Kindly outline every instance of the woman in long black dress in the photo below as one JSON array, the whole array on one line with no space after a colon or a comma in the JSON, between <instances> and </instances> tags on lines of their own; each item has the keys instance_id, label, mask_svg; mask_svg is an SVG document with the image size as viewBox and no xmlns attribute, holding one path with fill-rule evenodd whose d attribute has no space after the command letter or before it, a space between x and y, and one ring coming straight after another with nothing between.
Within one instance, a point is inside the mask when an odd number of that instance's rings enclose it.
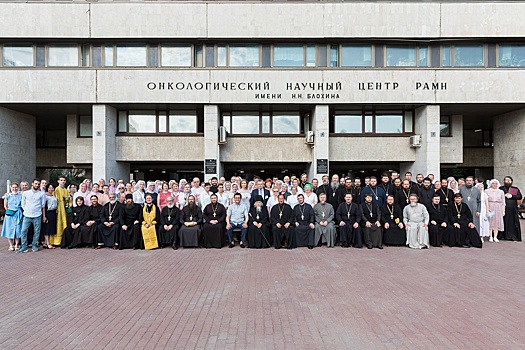
<instances>
[{"instance_id":1,"label":"woman in long black dress","mask_svg":"<svg viewBox=\"0 0 525 350\"><path fill-rule=\"evenodd\" d=\"M76 235L80 234L80 230L81 226L87 222L87 206L84 205L84 198L80 196L76 198L76 207L72 208L72 221L68 227L64 231L61 244L61 248L66 248L71 249L72 247L71 245L74 241Z\"/></svg>"}]
</instances>

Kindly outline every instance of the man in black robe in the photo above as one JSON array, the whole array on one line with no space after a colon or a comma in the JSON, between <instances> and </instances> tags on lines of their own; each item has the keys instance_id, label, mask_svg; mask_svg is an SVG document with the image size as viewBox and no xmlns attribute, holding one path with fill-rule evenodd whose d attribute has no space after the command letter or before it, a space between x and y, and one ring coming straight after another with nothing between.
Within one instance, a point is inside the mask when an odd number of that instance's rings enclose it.
<instances>
[{"instance_id":1,"label":"man in black robe","mask_svg":"<svg viewBox=\"0 0 525 350\"><path fill-rule=\"evenodd\" d=\"M498 233L498 238L501 239L522 242L517 201L522 199L522 195L518 187L512 186L513 180L512 176L506 176L504 179L504 185L499 188L505 193L505 204L504 227L504 231Z\"/></svg>"},{"instance_id":2,"label":"man in black robe","mask_svg":"<svg viewBox=\"0 0 525 350\"><path fill-rule=\"evenodd\" d=\"M370 179L369 185L365 186L362 191L361 196L361 200L364 201L365 199L365 195L369 193L372 195L372 202L380 208L383 206L386 201L386 194L384 190L382 188L378 187L377 180L376 176L371 176Z\"/></svg>"},{"instance_id":3,"label":"man in black robe","mask_svg":"<svg viewBox=\"0 0 525 350\"><path fill-rule=\"evenodd\" d=\"M86 208L86 223L80 226L80 230L79 234L75 235L74 239L70 246L73 248L80 247L84 245L95 248L98 238L98 232L99 226L101 222L101 216L103 208L98 202L98 198L95 194L90 197L91 205Z\"/></svg>"},{"instance_id":4,"label":"man in black robe","mask_svg":"<svg viewBox=\"0 0 525 350\"><path fill-rule=\"evenodd\" d=\"M346 248L350 246L357 248L363 248L363 241L361 229L359 225L361 221L361 212L359 208L359 205L352 202L353 198L352 193L348 193L344 197L345 201L339 205L336 211L336 221L339 225L339 235L342 247Z\"/></svg>"},{"instance_id":5,"label":"man in black robe","mask_svg":"<svg viewBox=\"0 0 525 350\"><path fill-rule=\"evenodd\" d=\"M120 226L120 210L121 204L116 199L116 194L112 192L108 194L109 198L109 202L104 205L101 215L101 223L99 227L97 239L97 245L96 249L100 249L104 247L111 247L115 250L118 249L118 242L117 240L119 236Z\"/></svg>"},{"instance_id":6,"label":"man in black robe","mask_svg":"<svg viewBox=\"0 0 525 350\"><path fill-rule=\"evenodd\" d=\"M453 227L452 228L459 237L460 245L464 247L473 247L482 248L482 243L480 237L473 221L473 216L468 206L462 202L463 197L460 192L454 195L454 203L448 206L449 220Z\"/></svg>"},{"instance_id":7,"label":"man in black robe","mask_svg":"<svg viewBox=\"0 0 525 350\"><path fill-rule=\"evenodd\" d=\"M441 196L439 193L435 193L431 204L427 205L427 209L429 214L429 223L428 227L429 235L429 244L435 247L442 247L444 243L451 247L457 246L460 242L450 224L448 218L447 206L441 205Z\"/></svg>"},{"instance_id":8,"label":"man in black robe","mask_svg":"<svg viewBox=\"0 0 525 350\"><path fill-rule=\"evenodd\" d=\"M354 180L354 182L352 196L353 197L352 202L358 205L362 204L361 203L361 191L362 193L361 179L357 177Z\"/></svg>"},{"instance_id":9,"label":"man in black robe","mask_svg":"<svg viewBox=\"0 0 525 350\"><path fill-rule=\"evenodd\" d=\"M180 225L180 212L178 208L174 205L175 199L171 196L169 196L165 199L166 205L161 211L160 216L159 239L159 247L170 246L176 251L178 247L177 242L177 235Z\"/></svg>"},{"instance_id":10,"label":"man in black robe","mask_svg":"<svg viewBox=\"0 0 525 350\"><path fill-rule=\"evenodd\" d=\"M407 241L406 236L406 232L405 228L403 224L403 211L401 206L394 204L394 195L388 195L387 198L386 203L381 209L381 221L384 229L383 234L383 239L384 243L388 246L392 245L399 246L405 246Z\"/></svg>"},{"instance_id":11,"label":"man in black robe","mask_svg":"<svg viewBox=\"0 0 525 350\"><path fill-rule=\"evenodd\" d=\"M394 190L393 185L390 181L390 179L388 175L388 173L383 173L381 176L381 182L379 185L379 187L383 189L387 196L390 195L394 195Z\"/></svg>"},{"instance_id":12,"label":"man in black robe","mask_svg":"<svg viewBox=\"0 0 525 350\"><path fill-rule=\"evenodd\" d=\"M426 206L432 203L432 199L435 192L431 185L432 185L431 181L428 177L423 180L423 184L419 189L419 203L420 203Z\"/></svg>"},{"instance_id":13,"label":"man in black robe","mask_svg":"<svg viewBox=\"0 0 525 350\"><path fill-rule=\"evenodd\" d=\"M353 194L354 189L352 185L352 179L350 178L346 178L345 181L345 186L339 191L338 196L338 203L336 207L333 208L337 211L340 204L344 203L346 194Z\"/></svg>"},{"instance_id":14,"label":"man in black robe","mask_svg":"<svg viewBox=\"0 0 525 350\"><path fill-rule=\"evenodd\" d=\"M212 194L210 197L211 203L207 204L203 211L203 216L204 222L202 230L203 236L203 243L205 248L215 248L219 249L222 248L225 237L225 230L226 208L220 203L218 203L218 198L216 194Z\"/></svg>"},{"instance_id":15,"label":"man in black robe","mask_svg":"<svg viewBox=\"0 0 525 350\"><path fill-rule=\"evenodd\" d=\"M295 248L296 244L294 228L294 221L295 223L292 207L284 202L284 195L280 194L278 197L278 203L272 207L270 214L270 219L272 227L274 246L275 249L280 249L283 245L283 240L286 240L288 249L291 249Z\"/></svg>"},{"instance_id":16,"label":"man in black robe","mask_svg":"<svg viewBox=\"0 0 525 350\"><path fill-rule=\"evenodd\" d=\"M179 231L179 235L180 243L181 247L197 247L200 245L201 237L201 225L203 221L201 209L195 204L195 198L192 194L188 198L188 203L183 209L181 213L180 221L182 225Z\"/></svg>"},{"instance_id":17,"label":"man in black robe","mask_svg":"<svg viewBox=\"0 0 525 350\"><path fill-rule=\"evenodd\" d=\"M454 200L454 192L450 189L448 187L448 183L447 179L442 179L441 182L441 188L435 192L440 195L440 205L444 206L445 208L450 204L448 203L452 204Z\"/></svg>"},{"instance_id":18,"label":"man in black robe","mask_svg":"<svg viewBox=\"0 0 525 350\"><path fill-rule=\"evenodd\" d=\"M72 248L71 244L75 239L76 236L80 234L80 227L87 222L87 206L84 205L84 199L81 195L75 199L76 206L72 208L72 212L71 214L72 218L71 221L64 231L61 243L61 248L65 248L70 249Z\"/></svg>"},{"instance_id":19,"label":"man in black robe","mask_svg":"<svg viewBox=\"0 0 525 350\"><path fill-rule=\"evenodd\" d=\"M142 239L141 225L139 220L140 216L140 213L142 209L141 205L133 202L133 194L126 194L125 199L125 204L119 209L121 210L120 217L120 224L121 228L118 243L119 241L119 250L128 249L132 248L136 249L136 243L138 235Z\"/></svg>"},{"instance_id":20,"label":"man in black robe","mask_svg":"<svg viewBox=\"0 0 525 350\"><path fill-rule=\"evenodd\" d=\"M318 197L321 193L326 193L328 203L333 201L334 194L334 191L329 181L329 176L325 174L322 178L322 184L317 188L316 193Z\"/></svg>"},{"instance_id":21,"label":"man in black robe","mask_svg":"<svg viewBox=\"0 0 525 350\"><path fill-rule=\"evenodd\" d=\"M301 247L307 246L309 249L313 249L314 245L315 233L314 231L315 227L315 215L312 206L309 204L304 202L304 196L300 193L297 197L298 204L293 208L293 213L295 222L295 226L296 246Z\"/></svg>"},{"instance_id":22,"label":"man in black robe","mask_svg":"<svg viewBox=\"0 0 525 350\"><path fill-rule=\"evenodd\" d=\"M405 206L409 205L410 201L409 199L410 195L411 194L416 192L412 192L410 181L409 181L405 179L402 183L402 187L395 195L395 203L403 210Z\"/></svg>"},{"instance_id":23,"label":"man in black robe","mask_svg":"<svg viewBox=\"0 0 525 350\"><path fill-rule=\"evenodd\" d=\"M253 199L254 203L249 212L248 231L247 230L248 247L257 249L264 248L269 248L271 243L270 226L270 220L267 208L264 204L263 196L257 195Z\"/></svg>"},{"instance_id":24,"label":"man in black robe","mask_svg":"<svg viewBox=\"0 0 525 350\"><path fill-rule=\"evenodd\" d=\"M381 212L377 204L373 203L372 193L369 192L364 195L364 202L360 204L361 218L361 226L363 230L364 236L364 242L369 249L376 247L383 250L382 242L383 238L382 236L381 217Z\"/></svg>"}]
</instances>

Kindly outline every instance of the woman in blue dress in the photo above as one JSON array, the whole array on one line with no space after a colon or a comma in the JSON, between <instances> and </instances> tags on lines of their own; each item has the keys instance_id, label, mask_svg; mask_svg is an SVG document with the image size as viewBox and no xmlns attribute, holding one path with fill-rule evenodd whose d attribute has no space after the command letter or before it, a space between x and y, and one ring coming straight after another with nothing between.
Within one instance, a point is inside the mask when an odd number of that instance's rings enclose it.
<instances>
[{"instance_id":1,"label":"woman in blue dress","mask_svg":"<svg viewBox=\"0 0 525 350\"><path fill-rule=\"evenodd\" d=\"M8 238L9 244L9 251L13 251L18 250L19 246L23 215L21 205L22 194L18 190L19 186L18 183L11 183L11 192L4 197L4 207L6 211L1 236Z\"/></svg>"}]
</instances>

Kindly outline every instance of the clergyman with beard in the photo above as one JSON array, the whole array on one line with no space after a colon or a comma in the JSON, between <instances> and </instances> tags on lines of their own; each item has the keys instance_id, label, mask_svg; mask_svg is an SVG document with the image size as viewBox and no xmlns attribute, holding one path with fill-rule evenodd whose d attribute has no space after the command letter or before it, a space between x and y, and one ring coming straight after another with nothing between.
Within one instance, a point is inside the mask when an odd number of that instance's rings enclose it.
<instances>
[{"instance_id":1,"label":"clergyman with beard","mask_svg":"<svg viewBox=\"0 0 525 350\"><path fill-rule=\"evenodd\" d=\"M201 209L196 205L194 196L190 195L188 198L188 203L182 210L181 214L180 221L182 225L179 231L179 238L181 247L198 247L201 240L201 225L203 221Z\"/></svg>"},{"instance_id":2,"label":"clergyman with beard","mask_svg":"<svg viewBox=\"0 0 525 350\"><path fill-rule=\"evenodd\" d=\"M268 211L263 201L263 197L257 194L254 198L254 202L249 212L248 230L247 235L248 243L248 247L257 249L270 247L269 243L272 239L270 235L270 221Z\"/></svg>"}]
</instances>

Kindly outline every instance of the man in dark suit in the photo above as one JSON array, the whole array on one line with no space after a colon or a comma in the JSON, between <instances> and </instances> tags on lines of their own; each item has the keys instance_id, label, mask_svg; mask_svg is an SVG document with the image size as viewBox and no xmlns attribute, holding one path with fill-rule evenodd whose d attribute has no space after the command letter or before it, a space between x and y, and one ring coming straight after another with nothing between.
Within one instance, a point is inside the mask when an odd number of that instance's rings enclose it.
<instances>
[{"instance_id":1,"label":"man in dark suit","mask_svg":"<svg viewBox=\"0 0 525 350\"><path fill-rule=\"evenodd\" d=\"M252 190L250 202L250 205L253 206L254 200L256 196L261 196L262 198L263 204L266 208L267 202L270 196L270 192L266 189L264 187L264 181L259 179L257 183L256 189Z\"/></svg>"}]
</instances>

